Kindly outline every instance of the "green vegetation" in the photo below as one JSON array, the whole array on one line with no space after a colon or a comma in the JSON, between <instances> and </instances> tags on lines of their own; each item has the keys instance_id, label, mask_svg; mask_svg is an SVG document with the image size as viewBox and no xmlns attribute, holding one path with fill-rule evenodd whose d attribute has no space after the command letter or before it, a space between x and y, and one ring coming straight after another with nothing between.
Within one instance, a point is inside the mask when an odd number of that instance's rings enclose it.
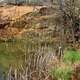
<instances>
[{"instance_id":1,"label":"green vegetation","mask_svg":"<svg viewBox=\"0 0 80 80\"><path fill-rule=\"evenodd\" d=\"M60 80L61 79L61 80L73 80L71 79L72 72L73 70L76 71L76 70L74 70L73 66L74 67L74 62L75 64L80 61L80 52L74 49L74 48L69 48L64 51L64 56L63 56L63 59L61 60L61 62L59 62L59 64L55 64L55 66L53 66L53 68L50 70L50 73L54 80ZM79 77L79 74L80 74L79 70L80 70L80 68L78 69L77 75ZM79 67L76 65L76 67ZM77 69L77 68L74 68ZM76 72L75 73L76 73Z\"/></svg>"},{"instance_id":2,"label":"green vegetation","mask_svg":"<svg viewBox=\"0 0 80 80\"><path fill-rule=\"evenodd\" d=\"M74 48L70 48L67 50L65 50L63 59L64 59L65 62L69 62L74 63L77 61L80 61L80 52L74 49Z\"/></svg>"},{"instance_id":3,"label":"green vegetation","mask_svg":"<svg viewBox=\"0 0 80 80\"><path fill-rule=\"evenodd\" d=\"M49 0L52 1L46 5L40 6L38 7L42 7L38 10L36 8L37 6L33 4L33 8L32 12L26 13L19 17L19 15L21 15L18 10L16 9L15 9L14 13L16 13L18 11L18 16L13 15L11 10L9 10L14 18L11 17L8 15L8 17L6 16L8 18L10 17L10 20L8 20L9 22L9 24L5 24L3 20L2 19L2 18L6 19L3 16L0 20L3 21L3 25L1 21L1 23L0 34L0 71L1 71L0 76L3 74L7 74L9 79L7 80L12 80L11 77L14 80L23 80L24 77L24 80L80 80L80 79L78 79L80 75L80 51L77 49L80 49L80 27L79 29L80 23L80 7L76 6L76 1L74 0L56 0L59 1L56 5L53 0ZM43 0L43 4L44 3L46 2ZM18 8L16 4L16 7L13 8ZM3 11L3 10L1 11L6 12L5 10ZM1 13L0 18L2 15ZM35 7L35 11L34 9ZM64 45L64 49L63 47Z\"/></svg>"},{"instance_id":4,"label":"green vegetation","mask_svg":"<svg viewBox=\"0 0 80 80\"><path fill-rule=\"evenodd\" d=\"M71 80L71 74L72 70L71 66L65 66L67 67L62 66L64 67L56 66L53 68L52 68L50 73L52 76L54 80L61 80L59 79L64 80Z\"/></svg>"}]
</instances>

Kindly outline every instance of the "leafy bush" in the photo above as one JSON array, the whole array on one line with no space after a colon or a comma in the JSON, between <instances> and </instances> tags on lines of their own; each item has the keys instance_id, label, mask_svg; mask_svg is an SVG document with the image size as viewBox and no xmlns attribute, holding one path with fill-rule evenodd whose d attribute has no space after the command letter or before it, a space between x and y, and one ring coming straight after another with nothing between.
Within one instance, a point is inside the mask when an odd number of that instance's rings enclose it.
<instances>
[{"instance_id":1,"label":"leafy bush","mask_svg":"<svg viewBox=\"0 0 80 80\"><path fill-rule=\"evenodd\" d=\"M66 68L61 67L57 66L59 67L55 67L51 69L51 73L50 73L54 80L71 80L71 73L72 71L71 66L65 67Z\"/></svg>"},{"instance_id":2,"label":"leafy bush","mask_svg":"<svg viewBox=\"0 0 80 80\"><path fill-rule=\"evenodd\" d=\"M66 50L63 57L64 61L73 63L80 60L80 53L73 48L69 48L71 49Z\"/></svg>"},{"instance_id":3,"label":"leafy bush","mask_svg":"<svg viewBox=\"0 0 80 80\"><path fill-rule=\"evenodd\" d=\"M56 64L50 71L50 73L54 80L71 80L72 68L73 70L72 65L72 63L76 62L80 60L80 53L73 48L68 48L70 49L65 50L65 55L64 53L63 60L64 62L59 63L61 64ZM69 63L70 63L70 64L69 65Z\"/></svg>"}]
</instances>

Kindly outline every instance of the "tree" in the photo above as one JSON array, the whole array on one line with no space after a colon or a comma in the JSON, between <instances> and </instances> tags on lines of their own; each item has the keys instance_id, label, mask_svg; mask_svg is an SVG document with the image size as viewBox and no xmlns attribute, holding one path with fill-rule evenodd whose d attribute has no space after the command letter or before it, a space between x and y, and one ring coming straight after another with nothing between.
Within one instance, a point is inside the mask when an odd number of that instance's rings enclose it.
<instances>
[{"instance_id":1,"label":"tree","mask_svg":"<svg viewBox=\"0 0 80 80\"><path fill-rule=\"evenodd\" d=\"M75 29L76 29L76 24L78 25L79 28L79 21L80 19L79 19L80 8L76 6L76 1L75 0L65 0L63 1L63 0L58 0L59 6L60 6L60 11L61 11L62 17L63 18L63 25L65 25L65 22L68 22L68 24L69 24L69 21L71 25L70 25L69 30L70 28L72 29L70 31L73 31L71 33L72 34L72 39L74 44L75 43ZM77 10L77 11L76 10ZM69 26L69 25L68 26Z\"/></svg>"}]
</instances>

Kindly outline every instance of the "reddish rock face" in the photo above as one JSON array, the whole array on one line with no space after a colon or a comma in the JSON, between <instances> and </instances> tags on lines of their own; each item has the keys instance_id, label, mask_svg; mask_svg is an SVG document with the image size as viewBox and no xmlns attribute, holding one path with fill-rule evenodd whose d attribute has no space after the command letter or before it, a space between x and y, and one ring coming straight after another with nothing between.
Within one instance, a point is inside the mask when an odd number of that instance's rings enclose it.
<instances>
[{"instance_id":1,"label":"reddish rock face","mask_svg":"<svg viewBox=\"0 0 80 80\"><path fill-rule=\"evenodd\" d=\"M6 20L0 20L0 29L3 29L5 26L10 24L10 22Z\"/></svg>"}]
</instances>

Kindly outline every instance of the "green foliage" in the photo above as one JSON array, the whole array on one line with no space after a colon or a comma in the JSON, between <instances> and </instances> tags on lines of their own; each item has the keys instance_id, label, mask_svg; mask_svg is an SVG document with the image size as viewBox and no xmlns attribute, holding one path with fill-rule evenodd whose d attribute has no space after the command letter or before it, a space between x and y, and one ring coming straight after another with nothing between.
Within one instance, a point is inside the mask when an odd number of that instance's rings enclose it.
<instances>
[{"instance_id":1,"label":"green foliage","mask_svg":"<svg viewBox=\"0 0 80 80\"><path fill-rule=\"evenodd\" d=\"M65 50L65 55L64 53L63 60L64 62L59 63L61 64L56 64L50 71L50 73L54 80L71 80L71 75L73 67L72 69L72 63L79 61L80 61L80 53L73 48L68 48L70 49Z\"/></svg>"},{"instance_id":2,"label":"green foliage","mask_svg":"<svg viewBox=\"0 0 80 80\"><path fill-rule=\"evenodd\" d=\"M64 80L71 80L71 70L72 72L71 66L68 66L64 68L59 66L57 67L55 67L51 69L51 73L50 73L54 80L61 80L59 79Z\"/></svg>"},{"instance_id":3,"label":"green foliage","mask_svg":"<svg viewBox=\"0 0 80 80\"><path fill-rule=\"evenodd\" d=\"M29 15L35 17L39 17L41 15L37 12L33 12Z\"/></svg>"},{"instance_id":4,"label":"green foliage","mask_svg":"<svg viewBox=\"0 0 80 80\"><path fill-rule=\"evenodd\" d=\"M73 63L77 61L80 61L80 53L74 49L73 48L69 48L71 49L66 50L64 54L63 58L65 62L69 62Z\"/></svg>"}]
</instances>

